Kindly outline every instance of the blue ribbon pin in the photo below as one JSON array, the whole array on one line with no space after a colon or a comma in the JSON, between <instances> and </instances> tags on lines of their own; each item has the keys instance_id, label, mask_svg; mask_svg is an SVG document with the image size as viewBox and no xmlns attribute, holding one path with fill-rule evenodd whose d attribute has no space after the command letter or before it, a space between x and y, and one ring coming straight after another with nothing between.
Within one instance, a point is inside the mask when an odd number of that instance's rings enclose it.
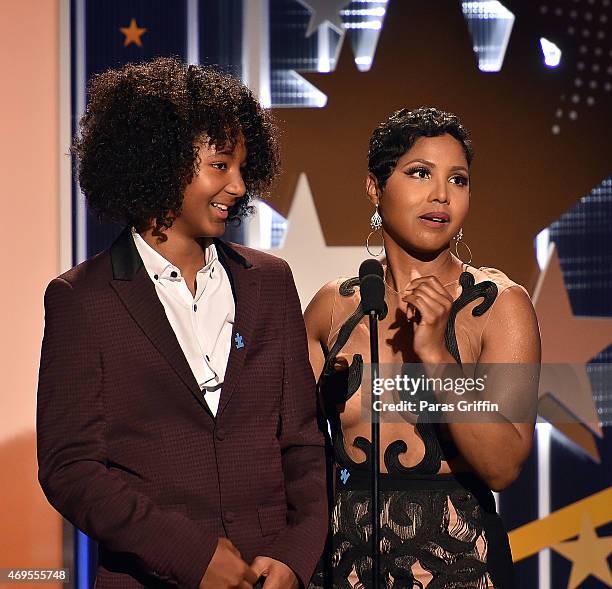
<instances>
[{"instance_id":1,"label":"blue ribbon pin","mask_svg":"<svg viewBox=\"0 0 612 589\"><path fill-rule=\"evenodd\" d=\"M236 333L235 336L235 343L236 349L239 349L244 347L245 346L243 338L239 333Z\"/></svg>"}]
</instances>

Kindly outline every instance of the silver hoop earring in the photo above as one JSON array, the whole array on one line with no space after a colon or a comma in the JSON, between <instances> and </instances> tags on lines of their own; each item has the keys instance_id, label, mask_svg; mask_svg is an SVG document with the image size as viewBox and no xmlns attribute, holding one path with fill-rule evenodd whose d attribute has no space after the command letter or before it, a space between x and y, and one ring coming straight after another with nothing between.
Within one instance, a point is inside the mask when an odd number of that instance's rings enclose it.
<instances>
[{"instance_id":1,"label":"silver hoop earring","mask_svg":"<svg viewBox=\"0 0 612 589\"><path fill-rule=\"evenodd\" d=\"M366 239L366 249L370 256L377 257L381 255L384 251L384 237L380 252L374 253L370 250L369 241L372 235L373 235L382 228L382 219L378 211L378 202L375 206L375 211L371 218L370 223L372 230L368 235Z\"/></svg>"},{"instance_id":2,"label":"silver hoop earring","mask_svg":"<svg viewBox=\"0 0 612 589\"><path fill-rule=\"evenodd\" d=\"M461 227L459 231L453 238L455 241L455 254L457 258L465 264L468 265L472 262L472 253L469 247L466 242L462 241L463 239L463 230ZM468 250L469 254L469 261L465 262L461 259L458 251L458 247L460 243Z\"/></svg>"}]
</instances>

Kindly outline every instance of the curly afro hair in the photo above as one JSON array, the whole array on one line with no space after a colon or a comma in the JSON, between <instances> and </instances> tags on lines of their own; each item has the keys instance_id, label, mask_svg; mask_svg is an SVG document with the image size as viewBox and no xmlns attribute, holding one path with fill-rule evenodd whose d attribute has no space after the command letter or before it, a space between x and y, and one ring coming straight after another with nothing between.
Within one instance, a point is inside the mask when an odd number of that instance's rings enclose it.
<instances>
[{"instance_id":1,"label":"curly afro hair","mask_svg":"<svg viewBox=\"0 0 612 589\"><path fill-rule=\"evenodd\" d=\"M254 195L265 196L279 171L279 155L276 129L269 114L265 112L249 89L232 77L214 68L184 64L175 57L162 57L146 62L127 65L93 76L88 89L90 100L70 150L77 157L79 182L90 208L102 218L117 222L133 224L138 231L145 230L153 218L157 228L170 227L174 217L180 214L184 192L199 168L198 148L203 139L218 149L233 147L242 134L247 151L247 160L243 174L247 194L230 210L228 220L239 219L253 211L249 204Z\"/></svg>"},{"instance_id":2,"label":"curly afro hair","mask_svg":"<svg viewBox=\"0 0 612 589\"><path fill-rule=\"evenodd\" d=\"M368 169L377 180L379 188L383 190L400 157L409 150L419 137L433 137L448 134L455 138L462 145L469 167L473 158L473 149L469 134L456 115L431 107L421 107L413 110L401 109L395 112L375 129L370 139L368 157Z\"/></svg>"}]
</instances>

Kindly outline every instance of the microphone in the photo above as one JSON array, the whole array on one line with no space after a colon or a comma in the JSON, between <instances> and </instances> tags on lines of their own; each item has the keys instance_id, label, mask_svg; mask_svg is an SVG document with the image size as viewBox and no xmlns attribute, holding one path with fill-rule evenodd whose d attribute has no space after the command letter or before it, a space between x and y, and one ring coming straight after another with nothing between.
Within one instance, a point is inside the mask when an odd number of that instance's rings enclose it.
<instances>
[{"instance_id":1,"label":"microphone","mask_svg":"<svg viewBox=\"0 0 612 589\"><path fill-rule=\"evenodd\" d=\"M368 259L361 264L359 270L361 301L362 310L367 314L375 313L380 319L385 311L385 307L384 296L385 292L382 266L378 260L372 259Z\"/></svg>"}]
</instances>

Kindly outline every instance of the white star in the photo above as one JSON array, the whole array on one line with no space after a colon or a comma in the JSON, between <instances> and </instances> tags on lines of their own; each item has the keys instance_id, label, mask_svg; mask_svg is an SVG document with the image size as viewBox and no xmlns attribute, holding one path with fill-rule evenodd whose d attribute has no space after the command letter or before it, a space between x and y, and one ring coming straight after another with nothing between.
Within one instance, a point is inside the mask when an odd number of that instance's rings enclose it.
<instances>
[{"instance_id":1,"label":"white star","mask_svg":"<svg viewBox=\"0 0 612 589\"><path fill-rule=\"evenodd\" d=\"M299 178L290 210L287 218L288 224L283 245L280 249L268 250L272 254L284 259L290 264L303 309L307 306L314 295L325 283L340 277L357 277L361 262L369 256L364 246L327 246L323 235L315 205L306 175L302 173ZM364 223L364 227L369 230L369 218ZM380 246L373 246L373 251L378 251Z\"/></svg>"},{"instance_id":2,"label":"white star","mask_svg":"<svg viewBox=\"0 0 612 589\"><path fill-rule=\"evenodd\" d=\"M311 36L318 28L322 24L327 21L340 33L344 32L340 14L340 10L350 3L351 0L296 0L311 12L311 16L306 34L306 37Z\"/></svg>"}]
</instances>

